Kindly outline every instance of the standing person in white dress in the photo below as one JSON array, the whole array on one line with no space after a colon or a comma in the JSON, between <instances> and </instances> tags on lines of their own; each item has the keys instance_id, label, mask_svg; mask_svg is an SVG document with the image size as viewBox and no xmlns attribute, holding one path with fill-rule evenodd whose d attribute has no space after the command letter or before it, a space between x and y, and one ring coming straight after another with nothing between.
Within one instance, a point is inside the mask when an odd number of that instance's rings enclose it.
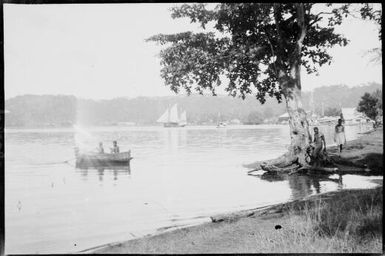
<instances>
[{"instance_id":1,"label":"standing person in white dress","mask_svg":"<svg viewBox=\"0 0 385 256\"><path fill-rule=\"evenodd\" d=\"M338 119L338 123L335 127L334 142L336 142L339 152L340 153L342 152L342 148L346 143L346 139L345 134L344 127L342 123L343 121L342 119Z\"/></svg>"}]
</instances>

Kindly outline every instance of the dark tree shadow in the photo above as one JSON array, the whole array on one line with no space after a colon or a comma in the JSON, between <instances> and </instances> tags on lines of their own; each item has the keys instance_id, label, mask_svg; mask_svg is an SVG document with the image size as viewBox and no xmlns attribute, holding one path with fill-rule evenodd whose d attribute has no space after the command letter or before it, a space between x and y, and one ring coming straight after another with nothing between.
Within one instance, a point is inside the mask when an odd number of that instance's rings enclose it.
<instances>
[{"instance_id":1,"label":"dark tree shadow","mask_svg":"<svg viewBox=\"0 0 385 256\"><path fill-rule=\"evenodd\" d=\"M342 176L340 175L336 178L329 178L330 174L324 175L326 174L313 174L309 175L305 174L292 174L290 175L286 173L273 173L267 172L262 174L256 175L251 175L270 182L284 181L287 180L290 188L292 192L292 197L295 199L301 198L317 193L315 194L321 193L321 186L320 182L329 181L337 184L337 188L341 189L343 184L342 181Z\"/></svg>"}]
</instances>

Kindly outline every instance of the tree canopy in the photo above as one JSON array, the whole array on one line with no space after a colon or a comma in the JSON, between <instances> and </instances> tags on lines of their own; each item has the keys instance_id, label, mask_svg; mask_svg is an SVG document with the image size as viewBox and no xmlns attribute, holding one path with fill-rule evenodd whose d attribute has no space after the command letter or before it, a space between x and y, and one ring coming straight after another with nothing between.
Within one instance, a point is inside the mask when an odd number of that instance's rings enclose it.
<instances>
[{"instance_id":1,"label":"tree canopy","mask_svg":"<svg viewBox=\"0 0 385 256\"><path fill-rule=\"evenodd\" d=\"M378 90L371 94L367 93L366 93L362 96L361 100L358 105L357 110L358 112L362 112L363 113L368 117L376 121L376 119L379 113L382 108L382 99L381 94L382 94L380 90Z\"/></svg>"},{"instance_id":2,"label":"tree canopy","mask_svg":"<svg viewBox=\"0 0 385 256\"><path fill-rule=\"evenodd\" d=\"M160 52L162 69L161 74L166 84L176 93L183 89L189 94L194 90L202 94L207 90L216 96L216 88L222 84L222 77L226 77L229 83L224 87L230 96L239 96L244 99L248 94L254 95L262 104L266 101L266 97L274 97L280 102L284 96L289 117L291 144L287 153L277 159L271 161L272 165L286 166L295 165L308 166L308 150L312 140L305 111L302 104L301 93L301 67L304 67L307 73L315 73L320 66L331 63L332 57L328 52L330 48L337 45L344 46L348 43L347 39L335 31L335 27L341 24L344 18L351 14L350 4L281 3L220 3L213 9L208 9L205 4L184 4L172 9L172 18L189 18L192 23L199 23L204 32L187 32L169 35L159 34L147 39L168 46ZM376 19L372 12L373 8L369 5L364 5L369 8L360 15L368 19ZM257 168L262 167L261 163L256 163Z\"/></svg>"},{"instance_id":3,"label":"tree canopy","mask_svg":"<svg viewBox=\"0 0 385 256\"><path fill-rule=\"evenodd\" d=\"M253 94L261 103L265 102L267 96L274 97L279 101L288 94L285 90L291 87L290 78L293 72L299 72L298 67L303 66L308 73L317 72L317 68L325 64L330 64L332 57L327 50L336 45L345 46L349 41L341 35L335 32L335 26L341 24L343 19L351 13L350 4L322 4L306 3L301 4L285 3L220 3L213 9L208 9L205 4L184 4L171 10L172 18L189 18L192 23L200 24L203 31L198 33L188 32L167 35L161 34L152 36L148 41L155 41L167 47L160 52L162 69L161 74L167 84L175 93L183 89L189 94L194 90L200 93L209 91L216 96L216 88L221 85L222 78L226 76L228 83L224 88L230 95L244 98L248 94ZM360 16L382 22L378 17L382 11L374 13L371 5L365 4ZM286 79L286 84L281 81L282 77Z\"/></svg>"}]
</instances>

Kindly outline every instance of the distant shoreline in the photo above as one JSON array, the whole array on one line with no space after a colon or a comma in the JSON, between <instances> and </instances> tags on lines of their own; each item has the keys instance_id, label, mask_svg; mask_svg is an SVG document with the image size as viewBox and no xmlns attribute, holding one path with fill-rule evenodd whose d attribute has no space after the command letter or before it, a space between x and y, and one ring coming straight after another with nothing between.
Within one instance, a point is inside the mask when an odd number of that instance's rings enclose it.
<instances>
[{"instance_id":1,"label":"distant shoreline","mask_svg":"<svg viewBox=\"0 0 385 256\"><path fill-rule=\"evenodd\" d=\"M215 97L211 96L193 95L188 96L178 95L163 97L157 97L145 96L132 98L120 97L113 99L96 100L79 98L67 95L37 95L27 94L5 99L4 113L5 125L9 127L54 126L62 127L82 122L90 124L106 125L124 123L134 123L144 125L153 125L169 106L176 103L187 113L187 123L192 124L212 124L216 125L220 122L235 122L255 124L281 122L278 118L287 111L285 103L278 103L276 99L268 97L263 105L252 95L243 100L238 97L223 95ZM335 116L336 109L345 108L353 108L357 106L362 96L367 92L371 93L383 87L378 83L368 83L361 86L351 87L344 85L322 86L316 88L313 93L317 96L311 102L311 92L302 91L302 101L303 107L307 112L311 109L320 115L322 107L326 116Z\"/></svg>"},{"instance_id":2,"label":"distant shoreline","mask_svg":"<svg viewBox=\"0 0 385 256\"><path fill-rule=\"evenodd\" d=\"M109 127L114 128L149 127L158 127L168 129L159 124L155 123L153 124L146 124L124 125L97 125L87 124L81 125L82 127L93 128L100 128ZM69 126L6 126L3 128L10 130L23 130L44 129L69 129L73 128L73 124ZM270 126L289 127L289 124L271 123L262 123L260 124L227 124L226 128L227 127L257 127ZM218 125L215 123L211 123L209 124L189 124L184 127L176 127L180 129L192 127L212 127ZM334 128L334 124L320 124L316 125L308 125L310 127L319 126L317 127L329 126L327 127L333 126ZM344 125L347 126L358 126L361 124L354 124L352 125ZM373 126L369 123L366 123L365 126Z\"/></svg>"}]
</instances>

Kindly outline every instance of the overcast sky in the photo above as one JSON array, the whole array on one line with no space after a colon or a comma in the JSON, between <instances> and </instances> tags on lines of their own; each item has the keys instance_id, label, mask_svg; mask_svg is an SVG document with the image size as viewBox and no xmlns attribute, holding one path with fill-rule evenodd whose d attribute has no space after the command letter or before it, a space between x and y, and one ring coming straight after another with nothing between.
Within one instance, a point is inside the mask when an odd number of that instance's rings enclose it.
<instances>
[{"instance_id":1,"label":"overcast sky","mask_svg":"<svg viewBox=\"0 0 385 256\"><path fill-rule=\"evenodd\" d=\"M54 5L20 5L4 4L5 94L6 98L24 94L69 94L84 98L107 99L118 97L156 96L173 95L160 77L160 60L156 56L161 48L152 42L145 42L146 38L159 33L174 33L192 30L196 31L197 25L189 23L187 19L172 19L168 9L175 4L110 4L94 5L90 4ZM308 91L321 85L344 84L354 86L369 82L382 82L382 66L370 64L364 54L368 50L381 45L378 39L378 28L373 22L356 19L350 19L337 29L351 41L347 47L336 47L330 51L334 59L333 64L320 69L320 76L303 74L302 78L303 90Z\"/></svg>"}]
</instances>

